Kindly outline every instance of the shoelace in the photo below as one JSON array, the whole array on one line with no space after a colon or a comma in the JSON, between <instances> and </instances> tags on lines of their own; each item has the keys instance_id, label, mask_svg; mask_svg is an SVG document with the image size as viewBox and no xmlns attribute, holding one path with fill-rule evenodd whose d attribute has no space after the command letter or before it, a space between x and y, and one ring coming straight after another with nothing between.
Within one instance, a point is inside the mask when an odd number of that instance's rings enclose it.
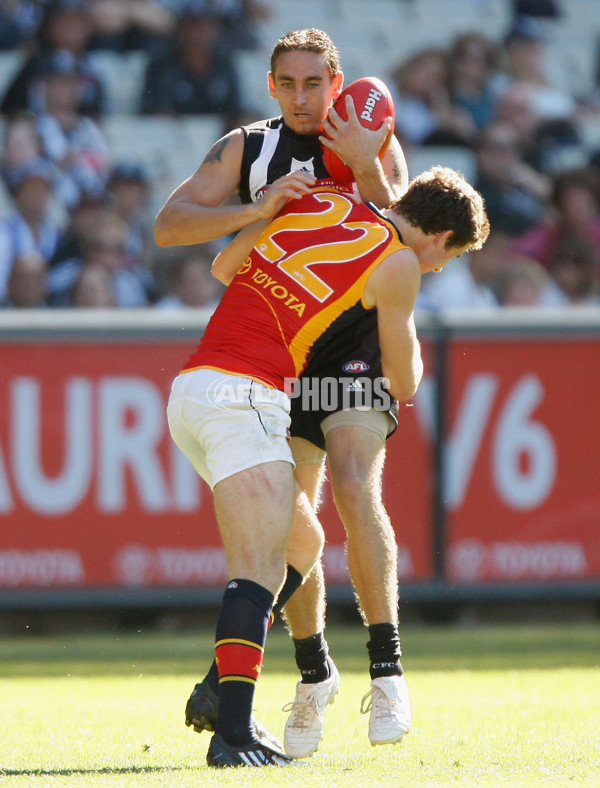
<instances>
[{"instance_id":1,"label":"shoelace","mask_svg":"<svg viewBox=\"0 0 600 788\"><path fill-rule=\"evenodd\" d=\"M361 714L365 714L371 711L373 707L373 696L375 692L382 697L376 699L378 701L375 708L376 718L381 721L390 721L393 717L393 701L390 700L380 688L371 688L362 699L360 710Z\"/></svg>"},{"instance_id":2,"label":"shoelace","mask_svg":"<svg viewBox=\"0 0 600 788\"><path fill-rule=\"evenodd\" d=\"M365 714L371 711L373 701L372 697L373 693L373 688L371 688L363 697L361 701L360 712L361 714Z\"/></svg>"},{"instance_id":3,"label":"shoelace","mask_svg":"<svg viewBox=\"0 0 600 788\"><path fill-rule=\"evenodd\" d=\"M305 701L293 701L288 703L282 707L282 712L292 712L290 711L298 712L291 727L303 729L308 726L308 718L313 704L312 699Z\"/></svg>"}]
</instances>

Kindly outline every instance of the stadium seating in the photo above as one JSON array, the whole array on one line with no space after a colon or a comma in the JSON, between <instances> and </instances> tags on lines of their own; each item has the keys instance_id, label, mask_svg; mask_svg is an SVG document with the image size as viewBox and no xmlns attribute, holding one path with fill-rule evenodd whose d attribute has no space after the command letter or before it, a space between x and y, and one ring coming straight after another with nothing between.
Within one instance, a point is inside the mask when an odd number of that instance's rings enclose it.
<instances>
[{"instance_id":1,"label":"stadium seating","mask_svg":"<svg viewBox=\"0 0 600 788\"><path fill-rule=\"evenodd\" d=\"M124 54L103 50L94 51L91 57L94 65L103 78L107 88L109 109L112 113L123 114L136 112L139 106L145 69L148 61L148 54L142 51L134 51Z\"/></svg>"},{"instance_id":2,"label":"stadium seating","mask_svg":"<svg viewBox=\"0 0 600 788\"><path fill-rule=\"evenodd\" d=\"M235 62L240 81L240 93L243 110L259 117L269 117L277 115L279 111L277 104L269 95L267 77L269 69L269 50L247 51L241 50L235 53Z\"/></svg>"},{"instance_id":3,"label":"stadium seating","mask_svg":"<svg viewBox=\"0 0 600 788\"><path fill-rule=\"evenodd\" d=\"M128 114L119 114L106 117L101 123L108 141L112 158L116 160L136 156L142 160L150 170L159 172L169 149L182 146L184 139L180 120L159 116L144 116Z\"/></svg>"}]
</instances>

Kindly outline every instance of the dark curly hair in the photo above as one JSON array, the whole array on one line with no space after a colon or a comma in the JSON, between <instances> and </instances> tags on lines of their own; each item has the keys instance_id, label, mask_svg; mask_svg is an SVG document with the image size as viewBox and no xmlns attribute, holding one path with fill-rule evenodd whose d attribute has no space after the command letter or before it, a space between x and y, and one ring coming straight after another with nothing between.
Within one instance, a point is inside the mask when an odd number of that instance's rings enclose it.
<instances>
[{"instance_id":1,"label":"dark curly hair","mask_svg":"<svg viewBox=\"0 0 600 788\"><path fill-rule=\"evenodd\" d=\"M278 57L284 52L297 51L308 51L323 55L332 79L340 70L340 58L338 49L328 34L315 28L292 31L281 37L277 42L273 50L270 63L271 73L275 74Z\"/></svg>"},{"instance_id":2,"label":"dark curly hair","mask_svg":"<svg viewBox=\"0 0 600 788\"><path fill-rule=\"evenodd\" d=\"M406 193L389 207L401 215L413 226L419 228L428 236L451 230L452 234L446 243L446 249L466 247L471 250L480 249L487 239L490 229L483 198L465 179L461 173L447 167L435 166L417 176L412 180Z\"/></svg>"}]
</instances>

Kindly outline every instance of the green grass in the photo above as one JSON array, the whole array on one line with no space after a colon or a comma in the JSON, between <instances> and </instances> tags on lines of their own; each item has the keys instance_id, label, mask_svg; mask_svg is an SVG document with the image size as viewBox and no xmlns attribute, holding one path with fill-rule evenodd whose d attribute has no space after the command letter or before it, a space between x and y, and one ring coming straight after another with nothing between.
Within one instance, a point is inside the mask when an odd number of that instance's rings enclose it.
<instances>
[{"instance_id":1,"label":"green grass","mask_svg":"<svg viewBox=\"0 0 600 788\"><path fill-rule=\"evenodd\" d=\"M404 663L413 705L413 729L399 746L371 748L366 735L367 718L359 714L360 699L368 688L365 633L359 625L328 630L331 651L342 673L342 687L334 705L328 711L325 737L318 753L295 768L219 771L207 770L204 759L209 736L196 734L182 725L185 700L212 656L212 633L168 634L142 633L0 638L0 786L170 786L319 786L360 788L364 786L505 785L600 786L600 628L593 624L568 626L407 627L403 629ZM281 734L285 717L280 707L292 697L296 678L289 640L280 628L270 634L264 668L256 698L257 715L274 733Z\"/></svg>"}]
</instances>

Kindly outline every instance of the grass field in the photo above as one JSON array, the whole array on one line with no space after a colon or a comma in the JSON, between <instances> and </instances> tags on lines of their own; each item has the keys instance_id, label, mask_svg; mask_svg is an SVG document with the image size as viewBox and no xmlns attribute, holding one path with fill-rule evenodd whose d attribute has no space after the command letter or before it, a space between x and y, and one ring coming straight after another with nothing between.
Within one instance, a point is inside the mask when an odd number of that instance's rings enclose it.
<instances>
[{"instance_id":1,"label":"grass field","mask_svg":"<svg viewBox=\"0 0 600 788\"><path fill-rule=\"evenodd\" d=\"M360 700L368 688L365 634L359 625L328 629L331 651L342 673L342 687L334 705L328 711L325 738L318 753L300 765L285 769L210 770L204 765L208 734L197 735L183 725L184 702L212 656L212 632L169 634L144 633L13 637L0 639L0 786L170 786L319 786L340 787L532 785L600 786L600 627L594 623L559 626L406 627L403 631L404 664L411 692L414 728L399 746L371 748L367 738L367 717L359 715ZM255 703L258 717L280 736L285 718L280 706L292 699L295 681L289 640L281 628L273 628Z\"/></svg>"}]
</instances>

